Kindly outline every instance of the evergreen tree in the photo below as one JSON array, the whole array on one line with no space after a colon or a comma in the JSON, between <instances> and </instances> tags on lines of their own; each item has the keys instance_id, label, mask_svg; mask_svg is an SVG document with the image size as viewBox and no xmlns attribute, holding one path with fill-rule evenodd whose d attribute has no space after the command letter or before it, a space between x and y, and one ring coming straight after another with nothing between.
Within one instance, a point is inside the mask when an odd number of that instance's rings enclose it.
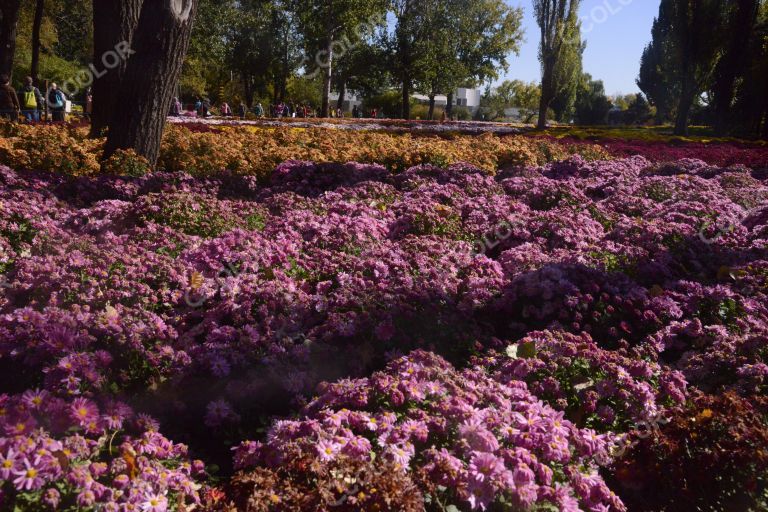
<instances>
[{"instance_id":1,"label":"evergreen tree","mask_svg":"<svg viewBox=\"0 0 768 512\"><path fill-rule=\"evenodd\" d=\"M751 52L744 49L750 49L750 43L754 37L760 4L760 0L732 0L726 3L726 15L722 57L719 61L715 70L711 87L712 105L715 133L722 135L735 124L739 124L740 120L732 117L734 102L740 84L744 78L744 74L750 62Z\"/></svg>"},{"instance_id":2,"label":"evergreen tree","mask_svg":"<svg viewBox=\"0 0 768 512\"><path fill-rule=\"evenodd\" d=\"M673 0L661 0L658 16L654 20L652 28L652 40L646 47L641 57L639 76L636 82L640 90L644 93L650 104L656 108L656 124L662 124L670 119L675 105L675 100L678 95L678 83L676 77L677 69L673 63L671 34L672 28L672 22L670 16L670 6Z\"/></svg>"},{"instance_id":3,"label":"evergreen tree","mask_svg":"<svg viewBox=\"0 0 768 512\"><path fill-rule=\"evenodd\" d=\"M734 115L731 117L732 129L740 134L758 136L768 139L768 83L768 2L763 1L760 11L751 39L744 49L748 61L742 76L738 80L738 84L733 110Z\"/></svg>"}]
</instances>

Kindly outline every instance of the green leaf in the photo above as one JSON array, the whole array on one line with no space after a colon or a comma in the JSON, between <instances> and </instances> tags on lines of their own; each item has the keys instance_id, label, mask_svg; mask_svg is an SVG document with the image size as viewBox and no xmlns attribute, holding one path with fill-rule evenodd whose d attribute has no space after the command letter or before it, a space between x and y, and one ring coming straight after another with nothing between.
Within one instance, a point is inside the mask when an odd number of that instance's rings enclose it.
<instances>
[{"instance_id":1,"label":"green leaf","mask_svg":"<svg viewBox=\"0 0 768 512\"><path fill-rule=\"evenodd\" d=\"M521 358L533 358L537 355L535 341L529 341L527 342L521 342L518 346L517 355Z\"/></svg>"}]
</instances>

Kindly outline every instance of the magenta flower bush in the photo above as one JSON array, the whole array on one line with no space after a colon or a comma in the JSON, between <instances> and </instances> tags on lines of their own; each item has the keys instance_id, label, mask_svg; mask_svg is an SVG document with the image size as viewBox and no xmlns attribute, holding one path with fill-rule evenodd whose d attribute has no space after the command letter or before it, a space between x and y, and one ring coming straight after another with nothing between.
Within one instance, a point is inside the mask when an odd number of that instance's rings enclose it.
<instances>
[{"instance_id":1,"label":"magenta flower bush","mask_svg":"<svg viewBox=\"0 0 768 512\"><path fill-rule=\"evenodd\" d=\"M188 459L186 446L173 443L157 432L158 423L148 415L134 413L130 407L121 402L109 401L101 405L88 398L61 399L45 390L27 390L21 395L0 395L0 470L0 503L14 503L18 510L64 509L118 511L125 510L144 510L163 511L179 505L200 503L199 491L202 486L195 479L204 475L204 464Z\"/></svg>"},{"instance_id":2,"label":"magenta flower bush","mask_svg":"<svg viewBox=\"0 0 768 512\"><path fill-rule=\"evenodd\" d=\"M193 479L204 476L200 462L189 472L186 450L226 476L233 471L231 448L238 445L236 464L271 481L308 482L314 474L329 482L338 468L373 467L379 479L398 466L412 506L422 495L464 509L529 504L587 510L622 510L621 501L604 486L621 451L610 447L637 436L638 426L679 411L692 389L714 394L733 391L748 400L766 394L768 311L768 185L763 171L740 164L724 168L691 159L665 163L636 156L589 163L578 157L540 167L508 167L494 177L470 165L418 166L396 174L379 165L284 162L266 183L227 172L204 180L181 174L151 174L141 177L74 177L0 168L0 384L5 396L0 455L11 463L2 476L2 507L46 499L84 508L144 499L176 511L179 498L211 505ZM62 459L58 445L36 463L38 445L77 443L86 447ZM175 475L173 484L135 476L135 471L165 472ZM530 440L518 414L545 425ZM106 421L115 403L127 403L122 424ZM74 469L102 463L88 479L68 476ZM28 405L38 394L44 397L46 415ZM141 440L162 445L162 450L141 454ZM312 468L279 462L295 453ZM300 499L303 487L277 497ZM373 431L363 416L387 425ZM163 427L141 420L143 415L155 416ZM91 480L101 486L80 498Z\"/></svg>"},{"instance_id":3,"label":"magenta flower bush","mask_svg":"<svg viewBox=\"0 0 768 512\"><path fill-rule=\"evenodd\" d=\"M528 391L524 383L515 380L505 385L493 379L481 368L458 371L442 359L428 352L417 351L388 365L387 369L368 378L343 381L330 385L304 409L305 417L299 421L279 421L272 427L265 443L247 442L238 447L235 456L236 466L242 469L257 465L279 467L289 458L313 457L326 463L338 458L369 459L392 462L397 470L415 473L436 502L484 510L493 504L506 504L526 509L547 504L561 510L625 510L623 504L607 487L597 472L597 460L606 460L615 443L612 436L577 428L559 412L544 404Z\"/></svg>"},{"instance_id":4,"label":"magenta flower bush","mask_svg":"<svg viewBox=\"0 0 768 512\"><path fill-rule=\"evenodd\" d=\"M686 381L682 373L629 354L601 349L586 332L579 335L546 331L531 333L525 338L507 348L505 353L482 361L483 366L493 371L496 380L501 382L526 381L533 394L567 413L578 426L586 426L602 432L627 432L639 424L651 422L663 415L667 408L684 403L686 396Z\"/></svg>"}]
</instances>

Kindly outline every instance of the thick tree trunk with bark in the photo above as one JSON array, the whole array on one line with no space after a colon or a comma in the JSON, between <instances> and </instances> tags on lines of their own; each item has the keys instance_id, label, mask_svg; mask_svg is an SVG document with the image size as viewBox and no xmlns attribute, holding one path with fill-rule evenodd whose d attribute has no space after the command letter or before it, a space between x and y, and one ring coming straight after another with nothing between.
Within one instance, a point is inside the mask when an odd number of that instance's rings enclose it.
<instances>
[{"instance_id":1,"label":"thick tree trunk with bark","mask_svg":"<svg viewBox=\"0 0 768 512\"><path fill-rule=\"evenodd\" d=\"M543 130L547 128L547 114L549 110L549 106L552 102L553 96L547 92L546 95L543 89L542 92L539 107L537 126L537 129Z\"/></svg>"},{"instance_id":2,"label":"thick tree trunk with bark","mask_svg":"<svg viewBox=\"0 0 768 512\"><path fill-rule=\"evenodd\" d=\"M688 136L688 121L692 105L692 101L685 100L681 99L680 105L678 109L673 135L684 136Z\"/></svg>"},{"instance_id":3,"label":"thick tree trunk with bark","mask_svg":"<svg viewBox=\"0 0 768 512\"><path fill-rule=\"evenodd\" d=\"M538 117L537 128L542 130L547 128L547 121L546 117L548 109L548 104L543 95L540 102Z\"/></svg>"},{"instance_id":4,"label":"thick tree trunk with bark","mask_svg":"<svg viewBox=\"0 0 768 512\"><path fill-rule=\"evenodd\" d=\"M93 66L96 70L92 87L93 105L91 124L91 137L101 137L108 126L116 105L119 89L128 64L126 48L131 48L134 33L139 21L143 0L93 0L94 46ZM120 56L115 68L106 69L105 62L114 64L114 54ZM122 47L123 51L115 50Z\"/></svg>"},{"instance_id":5,"label":"thick tree trunk with bark","mask_svg":"<svg viewBox=\"0 0 768 512\"><path fill-rule=\"evenodd\" d=\"M105 159L119 149L132 149L147 159L153 167L157 161L163 132L189 44L193 25L197 12L198 0L144 0L139 23L134 34L133 45L134 54L129 61L118 94L118 98L129 98L129 101L120 101L116 103L105 148Z\"/></svg>"},{"instance_id":6,"label":"thick tree trunk with bark","mask_svg":"<svg viewBox=\"0 0 768 512\"><path fill-rule=\"evenodd\" d=\"M541 93L537 126L538 129L546 129L547 125L547 113L554 97L553 84L554 62L549 63L545 63L542 80Z\"/></svg>"},{"instance_id":7,"label":"thick tree trunk with bark","mask_svg":"<svg viewBox=\"0 0 768 512\"><path fill-rule=\"evenodd\" d=\"M18 22L21 5L21 0L0 0L0 74L4 74L10 77L12 74L16 44Z\"/></svg>"},{"instance_id":8,"label":"thick tree trunk with bark","mask_svg":"<svg viewBox=\"0 0 768 512\"><path fill-rule=\"evenodd\" d=\"M688 126L691 108L692 108L696 93L695 89L690 85L692 79L688 78L683 78L680 96L673 135L684 136L688 135Z\"/></svg>"},{"instance_id":9,"label":"thick tree trunk with bark","mask_svg":"<svg viewBox=\"0 0 768 512\"><path fill-rule=\"evenodd\" d=\"M45 0L37 0L35 10L32 33L32 46L31 69L30 74L35 84L38 85L39 75L39 62L41 42L40 39L40 35L44 11Z\"/></svg>"}]
</instances>

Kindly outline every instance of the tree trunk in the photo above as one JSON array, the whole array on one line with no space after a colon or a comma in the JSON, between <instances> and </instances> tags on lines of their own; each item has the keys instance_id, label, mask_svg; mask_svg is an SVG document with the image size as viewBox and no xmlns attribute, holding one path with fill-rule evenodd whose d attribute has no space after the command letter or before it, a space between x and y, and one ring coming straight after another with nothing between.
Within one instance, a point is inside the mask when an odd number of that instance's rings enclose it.
<instances>
[{"instance_id":1,"label":"tree trunk","mask_svg":"<svg viewBox=\"0 0 768 512\"><path fill-rule=\"evenodd\" d=\"M110 119L115 110L119 89L128 64L128 52L124 49L130 49L141 11L143 0L93 0L94 55L93 59L94 79L92 87L93 103L91 121L91 137L102 137L104 131L109 125ZM117 66L108 70L104 63ZM115 63L115 55L119 57Z\"/></svg>"},{"instance_id":2,"label":"tree trunk","mask_svg":"<svg viewBox=\"0 0 768 512\"><path fill-rule=\"evenodd\" d=\"M434 94L430 94L429 99L429 103L428 120L432 121L434 119L435 101L435 96Z\"/></svg>"},{"instance_id":3,"label":"tree trunk","mask_svg":"<svg viewBox=\"0 0 768 512\"><path fill-rule=\"evenodd\" d=\"M447 96L446 114L448 119L451 120L453 115L454 93L450 92Z\"/></svg>"},{"instance_id":4,"label":"tree trunk","mask_svg":"<svg viewBox=\"0 0 768 512\"><path fill-rule=\"evenodd\" d=\"M548 62L544 64L544 70L542 78L541 91L537 128L541 130L546 129L547 125L547 113L550 105L554 97L552 80L553 82L553 73L554 63Z\"/></svg>"},{"instance_id":5,"label":"tree trunk","mask_svg":"<svg viewBox=\"0 0 768 512\"><path fill-rule=\"evenodd\" d=\"M198 0L144 0L139 23L134 34L133 43L134 54L129 61L118 94L118 98L129 98L131 101L120 101L116 103L105 148L104 157L108 158L118 149L132 149L147 159L151 166L155 165L158 158L163 132L172 100L181 72L184 59L188 49L193 25L197 12Z\"/></svg>"},{"instance_id":6,"label":"tree trunk","mask_svg":"<svg viewBox=\"0 0 768 512\"><path fill-rule=\"evenodd\" d=\"M343 110L344 108L344 104L346 97L346 92L347 90L345 81L342 81L339 90L339 97L337 103L337 108Z\"/></svg>"},{"instance_id":7,"label":"tree trunk","mask_svg":"<svg viewBox=\"0 0 768 512\"><path fill-rule=\"evenodd\" d=\"M734 95L734 91L732 88L728 90L723 90L721 94L720 101L716 102L714 109L714 113L715 117L713 125L715 134L719 136L724 136L728 130L729 122L729 115L731 111L731 105Z\"/></svg>"},{"instance_id":8,"label":"tree trunk","mask_svg":"<svg viewBox=\"0 0 768 512\"><path fill-rule=\"evenodd\" d=\"M325 118L329 117L330 109L330 96L332 84L333 72L333 38L329 36L326 50L328 59L324 77L321 113L321 117Z\"/></svg>"},{"instance_id":9,"label":"tree trunk","mask_svg":"<svg viewBox=\"0 0 768 512\"><path fill-rule=\"evenodd\" d=\"M13 67L16 44L18 22L21 5L21 0L0 0L0 31L0 74L5 74L11 78Z\"/></svg>"},{"instance_id":10,"label":"tree trunk","mask_svg":"<svg viewBox=\"0 0 768 512\"><path fill-rule=\"evenodd\" d=\"M279 96L279 103L283 103L286 99L287 93L288 80L291 74L290 65L288 59L288 55L284 55L282 63L281 72L278 73L277 80L279 91L278 98Z\"/></svg>"},{"instance_id":11,"label":"tree trunk","mask_svg":"<svg viewBox=\"0 0 768 512\"><path fill-rule=\"evenodd\" d=\"M762 126L762 137L764 140L768 140L768 111L767 111L763 113Z\"/></svg>"},{"instance_id":12,"label":"tree trunk","mask_svg":"<svg viewBox=\"0 0 768 512\"><path fill-rule=\"evenodd\" d=\"M681 88L681 93L676 118L674 130L674 135L683 136L688 136L688 125L690 113L696 92L689 87L685 79Z\"/></svg>"},{"instance_id":13,"label":"tree trunk","mask_svg":"<svg viewBox=\"0 0 768 512\"><path fill-rule=\"evenodd\" d=\"M279 92L278 97L279 103L283 103L285 101L287 92L287 81L285 76L281 76L279 80Z\"/></svg>"},{"instance_id":14,"label":"tree trunk","mask_svg":"<svg viewBox=\"0 0 768 512\"><path fill-rule=\"evenodd\" d=\"M410 81L410 77L406 76L403 81L402 88L402 119L406 120L410 120L410 89L411 85Z\"/></svg>"},{"instance_id":15,"label":"tree trunk","mask_svg":"<svg viewBox=\"0 0 768 512\"><path fill-rule=\"evenodd\" d=\"M543 130L547 128L547 116L548 106L550 101L545 96L542 90L542 95L540 101L537 128Z\"/></svg>"},{"instance_id":16,"label":"tree trunk","mask_svg":"<svg viewBox=\"0 0 768 512\"><path fill-rule=\"evenodd\" d=\"M40 35L44 10L45 0L37 0L35 10L32 34L32 46L31 69L30 74L36 86L38 85L39 75L39 66L40 48L41 44L40 39Z\"/></svg>"},{"instance_id":17,"label":"tree trunk","mask_svg":"<svg viewBox=\"0 0 768 512\"><path fill-rule=\"evenodd\" d=\"M243 76L243 80L244 94L245 98L245 102L249 110L253 107L254 97L254 91L253 82L251 78L247 76Z\"/></svg>"}]
</instances>

